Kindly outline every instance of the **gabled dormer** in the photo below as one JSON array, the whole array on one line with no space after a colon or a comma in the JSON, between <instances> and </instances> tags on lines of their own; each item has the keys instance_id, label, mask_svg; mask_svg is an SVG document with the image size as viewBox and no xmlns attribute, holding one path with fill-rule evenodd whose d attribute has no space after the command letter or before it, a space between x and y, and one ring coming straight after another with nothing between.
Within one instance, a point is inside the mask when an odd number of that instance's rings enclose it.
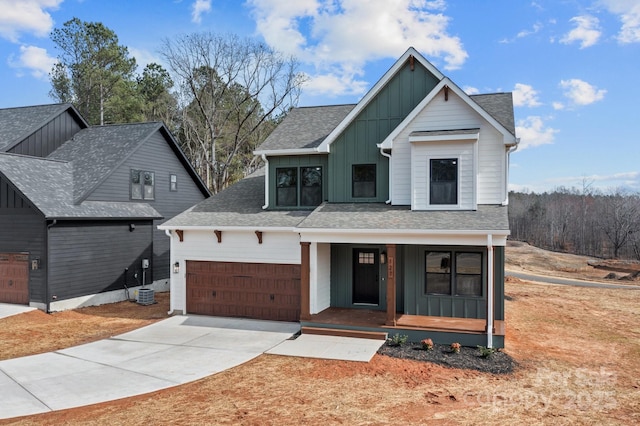
<instances>
[{"instance_id":1,"label":"gabled dormer","mask_svg":"<svg viewBox=\"0 0 640 426\"><path fill-rule=\"evenodd\" d=\"M356 105L347 105L295 108L254 153L262 156L267 166L264 209L311 209L323 202L338 203L390 203L396 205L410 205L413 210L475 210L478 204L501 204L506 198L508 148L516 144L513 126L513 108L510 94L483 95L476 98L467 95L414 49L410 47Z\"/></svg>"}]
</instances>

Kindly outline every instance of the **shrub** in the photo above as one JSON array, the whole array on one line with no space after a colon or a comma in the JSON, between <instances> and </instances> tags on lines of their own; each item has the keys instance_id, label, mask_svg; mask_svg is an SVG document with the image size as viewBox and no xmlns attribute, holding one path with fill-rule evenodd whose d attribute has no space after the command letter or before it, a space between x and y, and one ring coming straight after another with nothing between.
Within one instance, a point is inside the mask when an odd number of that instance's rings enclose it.
<instances>
[{"instance_id":1,"label":"shrub","mask_svg":"<svg viewBox=\"0 0 640 426\"><path fill-rule=\"evenodd\" d=\"M408 336L406 335L401 335L397 333L396 334L387 340L387 344L391 346L399 346L407 342Z\"/></svg>"},{"instance_id":2,"label":"shrub","mask_svg":"<svg viewBox=\"0 0 640 426\"><path fill-rule=\"evenodd\" d=\"M461 344L456 342L455 342L450 345L451 351L455 353L459 353L461 348Z\"/></svg>"},{"instance_id":3,"label":"shrub","mask_svg":"<svg viewBox=\"0 0 640 426\"><path fill-rule=\"evenodd\" d=\"M480 352L481 357L485 358L489 358L490 356L496 352L496 349L478 345L477 347Z\"/></svg>"},{"instance_id":4,"label":"shrub","mask_svg":"<svg viewBox=\"0 0 640 426\"><path fill-rule=\"evenodd\" d=\"M427 350L433 350L433 343L432 339L428 338L427 339L423 339L421 342L422 349Z\"/></svg>"}]
</instances>

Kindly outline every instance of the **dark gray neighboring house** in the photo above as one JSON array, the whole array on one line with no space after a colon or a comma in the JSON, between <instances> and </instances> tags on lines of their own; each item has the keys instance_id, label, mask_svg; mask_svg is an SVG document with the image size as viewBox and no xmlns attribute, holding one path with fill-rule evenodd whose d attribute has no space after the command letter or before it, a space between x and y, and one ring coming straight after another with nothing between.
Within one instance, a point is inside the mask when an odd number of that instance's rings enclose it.
<instances>
[{"instance_id":1,"label":"dark gray neighboring house","mask_svg":"<svg viewBox=\"0 0 640 426\"><path fill-rule=\"evenodd\" d=\"M163 231L156 230L158 225L209 196L209 191L183 155L176 141L162 123L143 123L89 127L72 105L58 104L0 110L0 227L4 230L0 235L0 302L28 304L47 311L54 311L121 300L126 297L125 284L131 288L130 297L138 286L143 284L159 290L168 289L169 267L169 240Z\"/></svg>"}]
</instances>

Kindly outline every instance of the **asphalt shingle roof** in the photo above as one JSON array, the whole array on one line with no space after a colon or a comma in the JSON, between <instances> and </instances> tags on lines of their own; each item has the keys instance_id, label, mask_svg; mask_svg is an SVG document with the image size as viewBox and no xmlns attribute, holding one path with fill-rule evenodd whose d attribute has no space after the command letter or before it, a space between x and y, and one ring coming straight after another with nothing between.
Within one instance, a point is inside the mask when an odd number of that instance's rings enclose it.
<instances>
[{"instance_id":1,"label":"asphalt shingle roof","mask_svg":"<svg viewBox=\"0 0 640 426\"><path fill-rule=\"evenodd\" d=\"M53 118L70 108L71 104L52 104L45 105L0 109L0 152L5 152L13 147L17 143L47 123Z\"/></svg>"},{"instance_id":2,"label":"asphalt shingle roof","mask_svg":"<svg viewBox=\"0 0 640 426\"><path fill-rule=\"evenodd\" d=\"M515 135L515 126L512 93L509 92L505 93L483 94L473 95L469 97L500 123L506 129L513 135Z\"/></svg>"},{"instance_id":3,"label":"asphalt shingle roof","mask_svg":"<svg viewBox=\"0 0 640 426\"><path fill-rule=\"evenodd\" d=\"M91 127L80 131L76 135L47 157L54 160L73 161L75 175L74 200L81 201L92 190L131 153L150 136L156 131L161 128L162 124L157 122L145 123L113 125Z\"/></svg>"},{"instance_id":4,"label":"asphalt shingle roof","mask_svg":"<svg viewBox=\"0 0 640 426\"><path fill-rule=\"evenodd\" d=\"M394 206L381 203L343 203L338 204L325 204L320 206L299 224L298 228L371 230L380 229L404 230L439 231L471 231L475 230L490 231L505 231L509 230L507 207L495 205L480 205L476 211L412 211L410 206Z\"/></svg>"},{"instance_id":5,"label":"asphalt shingle roof","mask_svg":"<svg viewBox=\"0 0 640 426\"><path fill-rule=\"evenodd\" d=\"M293 149L316 148L352 110L357 105L353 104L340 105L293 108L279 125L273 131L257 149L257 151L265 151L287 149Z\"/></svg>"},{"instance_id":6,"label":"asphalt shingle roof","mask_svg":"<svg viewBox=\"0 0 640 426\"><path fill-rule=\"evenodd\" d=\"M159 219L163 217L150 205L143 203L119 202L86 201L80 204L74 204L73 192L74 166L71 162L8 154L0 154L0 171L49 219L93 218L112 219L126 218L137 219Z\"/></svg>"},{"instance_id":7,"label":"asphalt shingle roof","mask_svg":"<svg viewBox=\"0 0 640 426\"><path fill-rule=\"evenodd\" d=\"M261 208L264 202L265 172L263 167L252 174L236 183L219 193L201 202L190 209L164 223L163 227L175 228L186 227L218 226L261 227L294 227L311 213L307 210L286 211L276 210L265 210Z\"/></svg>"},{"instance_id":8,"label":"asphalt shingle roof","mask_svg":"<svg viewBox=\"0 0 640 426\"><path fill-rule=\"evenodd\" d=\"M497 231L509 230L506 206L482 205L475 211L412 211L409 206L393 206L382 203L326 203L311 211L297 211L263 210L262 206L264 198L264 169L260 169L253 174L168 221L162 226L173 229L193 227L223 227L227 226L250 227L297 227L303 229L342 229L365 230L391 229L397 230L444 231L472 231L476 230Z\"/></svg>"}]
</instances>

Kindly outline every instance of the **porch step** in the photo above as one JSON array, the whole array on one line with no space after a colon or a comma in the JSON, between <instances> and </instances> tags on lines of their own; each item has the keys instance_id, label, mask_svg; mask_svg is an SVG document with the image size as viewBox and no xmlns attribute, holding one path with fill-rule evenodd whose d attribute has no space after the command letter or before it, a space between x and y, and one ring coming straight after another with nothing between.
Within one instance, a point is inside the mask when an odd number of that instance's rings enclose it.
<instances>
[{"instance_id":1,"label":"porch step","mask_svg":"<svg viewBox=\"0 0 640 426\"><path fill-rule=\"evenodd\" d=\"M324 328L303 326L300 333L307 334L324 335L344 337L362 338L380 340L386 340L389 334L384 332L379 332L355 330L342 329Z\"/></svg>"}]
</instances>

